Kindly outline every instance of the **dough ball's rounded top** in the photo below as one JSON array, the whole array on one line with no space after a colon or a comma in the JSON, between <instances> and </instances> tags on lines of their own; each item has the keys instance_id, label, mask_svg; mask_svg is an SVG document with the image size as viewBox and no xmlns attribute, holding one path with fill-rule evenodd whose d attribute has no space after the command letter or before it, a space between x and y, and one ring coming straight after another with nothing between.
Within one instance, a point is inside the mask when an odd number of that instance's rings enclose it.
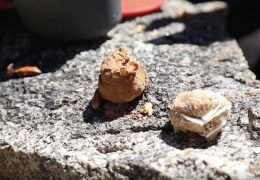
<instances>
[{"instance_id":1,"label":"dough ball's rounded top","mask_svg":"<svg viewBox=\"0 0 260 180\"><path fill-rule=\"evenodd\" d=\"M112 80L117 81L128 76L135 75L140 66L139 62L137 61L125 47L121 47L123 48L120 48L115 52L108 57L107 58L106 60L102 62L101 71L102 80L105 82L106 81L110 82Z\"/></svg>"}]
</instances>

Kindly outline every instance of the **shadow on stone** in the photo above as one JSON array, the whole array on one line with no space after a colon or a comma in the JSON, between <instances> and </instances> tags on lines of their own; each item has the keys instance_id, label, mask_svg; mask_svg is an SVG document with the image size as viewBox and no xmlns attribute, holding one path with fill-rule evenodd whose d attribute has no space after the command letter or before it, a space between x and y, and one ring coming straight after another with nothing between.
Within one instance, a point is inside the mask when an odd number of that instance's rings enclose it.
<instances>
[{"instance_id":1,"label":"shadow on stone","mask_svg":"<svg viewBox=\"0 0 260 180\"><path fill-rule=\"evenodd\" d=\"M99 94L97 99L96 93L97 95L97 90L96 90L92 100L89 103L86 107L83 113L83 118L86 123L94 124L95 123L102 123L111 121L132 113L132 111L136 108L143 96L144 95L142 95L138 97L134 100L130 102L121 104L118 104L102 99ZM93 106L97 107L94 110ZM93 101L95 101L94 105ZM98 101L98 103L95 102Z\"/></svg>"},{"instance_id":2,"label":"shadow on stone","mask_svg":"<svg viewBox=\"0 0 260 180\"><path fill-rule=\"evenodd\" d=\"M74 43L59 43L51 41L46 41L46 39L41 39L31 34L27 30L21 22L18 16L15 12L0 12L0 53L0 82L8 80L6 73L6 69L9 64L13 63L15 68L26 66L36 66L40 68L43 73L54 72L60 68L66 61L71 59L77 54L83 51L92 50L99 48L101 44L108 40L108 37L104 37L93 41Z\"/></svg>"},{"instance_id":3,"label":"shadow on stone","mask_svg":"<svg viewBox=\"0 0 260 180\"><path fill-rule=\"evenodd\" d=\"M175 133L173 128L170 123L169 121L168 123L166 123L164 127L163 127L160 135L161 139L165 141L165 143L171 146L182 150L187 148L202 149L206 149L211 146L217 144L219 137L219 136L213 141L207 141L206 139L195 134L189 133Z\"/></svg>"},{"instance_id":4,"label":"shadow on stone","mask_svg":"<svg viewBox=\"0 0 260 180\"><path fill-rule=\"evenodd\" d=\"M97 110L92 107L91 103L89 103L86 107L83 113L83 116L84 122L92 124L97 123L102 123L107 122L107 120L104 115L104 114L101 110Z\"/></svg>"},{"instance_id":5,"label":"shadow on stone","mask_svg":"<svg viewBox=\"0 0 260 180\"><path fill-rule=\"evenodd\" d=\"M259 72L260 66L260 56L258 60L257 59L257 63L252 69L252 70L255 74L256 75L258 80L260 80L260 70Z\"/></svg>"},{"instance_id":6,"label":"shadow on stone","mask_svg":"<svg viewBox=\"0 0 260 180\"><path fill-rule=\"evenodd\" d=\"M26 153L19 151L15 151L10 147L6 147L9 145L6 145L5 148L0 149L0 161L1 159L0 168L0 179L57 179L81 179L79 174L75 172L71 166L65 166L59 163L54 159L48 158L50 157L40 156L36 153Z\"/></svg>"},{"instance_id":7,"label":"shadow on stone","mask_svg":"<svg viewBox=\"0 0 260 180\"><path fill-rule=\"evenodd\" d=\"M223 10L218 10L213 12L205 13L201 13L193 15L185 15L180 18L174 18L168 17L153 21L146 29L146 31L151 31L168 26L173 23L180 23L184 24L185 28L182 32L177 33L173 34L168 34L161 37L150 40L146 43L151 43L156 45L181 43L182 44L192 44L202 46L207 46L217 41L223 42L229 39L227 35L222 35L225 34L224 27L225 23L222 21L225 21L223 15Z\"/></svg>"}]
</instances>

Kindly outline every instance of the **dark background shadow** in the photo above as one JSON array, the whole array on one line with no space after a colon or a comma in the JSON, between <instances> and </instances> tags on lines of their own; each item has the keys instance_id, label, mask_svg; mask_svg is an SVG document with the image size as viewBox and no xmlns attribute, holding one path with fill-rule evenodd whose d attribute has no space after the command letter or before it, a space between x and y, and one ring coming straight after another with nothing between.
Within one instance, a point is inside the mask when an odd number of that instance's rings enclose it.
<instances>
[{"instance_id":1,"label":"dark background shadow","mask_svg":"<svg viewBox=\"0 0 260 180\"><path fill-rule=\"evenodd\" d=\"M260 43L259 45L260 37L260 23L259 19L260 15L260 0L222 0L228 3L228 12L222 12L225 10L220 10L208 13L202 13L191 16L183 14L185 16L178 19L170 18L166 18L154 21L148 26L147 31L151 31L158 28L165 27L172 23L177 22L183 23L186 27L184 31L150 40L148 43L152 43L156 45L171 44L179 43L199 45L200 46L207 46L217 41L226 41L231 37L236 39L244 53L244 55L249 63L249 67L256 75L259 80L260 74ZM206 2L212 0L188 0L194 3L199 3ZM223 36L226 32L230 35ZM203 21L208 22L203 24ZM219 26L221 24L224 26ZM209 24L209 22L213 24Z\"/></svg>"},{"instance_id":2,"label":"dark background shadow","mask_svg":"<svg viewBox=\"0 0 260 180\"><path fill-rule=\"evenodd\" d=\"M180 149L182 150L187 148L202 149L206 149L209 147L217 144L219 136L213 141L206 141L205 138L203 138L195 134L183 133L175 133L173 128L169 121L167 122L163 128L160 134L161 139L167 144L175 148Z\"/></svg>"},{"instance_id":3,"label":"dark background shadow","mask_svg":"<svg viewBox=\"0 0 260 180\"><path fill-rule=\"evenodd\" d=\"M148 41L148 42L156 45L169 44L169 45L178 43L185 44L192 44L202 46L207 46L217 41L220 42L226 41L230 38L227 35L224 30L224 19L223 14L223 10L218 10L213 12L207 13L201 13L193 15L187 15L181 18L165 18L156 20L147 26L146 31L152 31L159 28L165 27L173 23L181 23L185 25L185 29L181 32L167 35Z\"/></svg>"},{"instance_id":4,"label":"dark background shadow","mask_svg":"<svg viewBox=\"0 0 260 180\"><path fill-rule=\"evenodd\" d=\"M79 43L61 43L46 41L37 37L33 36L24 26L18 16L16 12L10 11L2 11L1 9L0 14L0 54L0 82L8 80L6 73L6 67L11 63L13 63L15 67L30 66L36 66L40 68L43 73L51 72L55 72L61 66L80 52L93 49L97 49L101 44L105 42L109 38L104 37L97 40Z\"/></svg>"},{"instance_id":5,"label":"dark background shadow","mask_svg":"<svg viewBox=\"0 0 260 180\"><path fill-rule=\"evenodd\" d=\"M100 103L100 107L98 109L94 109L91 104L91 102L89 102L85 109L83 113L83 116L84 122L92 124L99 123L103 123L118 119L119 118L132 113L140 103L140 102L143 97L143 95L141 95L134 100L130 102L121 104L118 104L107 101L103 99L102 98L102 103Z\"/></svg>"},{"instance_id":6,"label":"dark background shadow","mask_svg":"<svg viewBox=\"0 0 260 180\"><path fill-rule=\"evenodd\" d=\"M73 167L66 165L65 166L58 162L54 159L44 155L40 155L35 152L28 153L21 151L14 150L10 145L6 143L5 147L0 149L0 157L1 161L0 166L0 180L23 179L50 179L50 177L54 179L63 179L61 178L69 179L73 179L77 180L82 178L78 174L73 171ZM35 168L30 168L33 166Z\"/></svg>"},{"instance_id":7,"label":"dark background shadow","mask_svg":"<svg viewBox=\"0 0 260 180\"><path fill-rule=\"evenodd\" d=\"M250 69L256 74L258 79L260 78L260 21L259 19L260 15L260 0L221 0L229 4L228 11L226 19L227 21L225 29L229 33L231 37L236 39L244 54L249 63ZM200 3L207 2L213 0L189 0L190 2L195 3Z\"/></svg>"}]
</instances>

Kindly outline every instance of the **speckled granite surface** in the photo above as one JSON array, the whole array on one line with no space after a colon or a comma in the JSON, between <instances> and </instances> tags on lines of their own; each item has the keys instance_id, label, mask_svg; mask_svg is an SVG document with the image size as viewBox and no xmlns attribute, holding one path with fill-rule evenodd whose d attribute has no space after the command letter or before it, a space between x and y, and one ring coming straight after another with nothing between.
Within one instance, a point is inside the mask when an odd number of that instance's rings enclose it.
<instances>
[{"instance_id":1,"label":"speckled granite surface","mask_svg":"<svg viewBox=\"0 0 260 180\"><path fill-rule=\"evenodd\" d=\"M11 26L10 22L2 21L8 27L13 27L12 30L4 29L0 32L3 39L0 44L2 71L9 62L13 62L17 65L38 65L44 73L36 77L7 80L1 71L0 99L0 179L256 179L260 177L260 146L259 119L260 97L259 82L248 68L247 63L235 40L229 38L223 29L223 24L216 20L223 14L221 9L226 5L219 3L202 4L195 6L186 2L178 1L179 11L174 10L174 2L170 1L168 6L163 8L163 12L124 22L120 24L109 33L109 37L95 42L61 45L53 43L44 43L28 35L18 21ZM228 98L233 104L231 115L217 142L209 143L200 138L182 134L175 135L169 123L168 112L170 103L178 93L197 88L203 88L212 90L221 94ZM97 111L93 110L89 104L97 86L100 64L106 56L122 45L128 46L147 70L151 81L143 96L128 104L118 105L106 102L101 110ZM106 116L106 111L112 109L123 109L129 113L110 121ZM145 102L153 103L154 112L151 117L143 117L139 116ZM181 12L181 7L190 13L196 13L192 15ZM186 16L180 19L175 16Z\"/></svg>"}]
</instances>

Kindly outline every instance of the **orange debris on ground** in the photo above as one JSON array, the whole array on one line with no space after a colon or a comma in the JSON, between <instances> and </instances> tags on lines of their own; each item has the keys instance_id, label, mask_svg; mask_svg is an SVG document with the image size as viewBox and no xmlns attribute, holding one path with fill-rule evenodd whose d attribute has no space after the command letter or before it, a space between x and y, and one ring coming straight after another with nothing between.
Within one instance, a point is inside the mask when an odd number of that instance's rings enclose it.
<instances>
[{"instance_id":1,"label":"orange debris on ground","mask_svg":"<svg viewBox=\"0 0 260 180\"><path fill-rule=\"evenodd\" d=\"M34 66L26 66L19 68L15 69L13 65L14 64L9 64L11 65L8 65L7 69L7 73L8 77L12 78L13 77L16 75L23 77L27 77L34 76L38 75L42 73L40 69L38 67Z\"/></svg>"}]
</instances>

